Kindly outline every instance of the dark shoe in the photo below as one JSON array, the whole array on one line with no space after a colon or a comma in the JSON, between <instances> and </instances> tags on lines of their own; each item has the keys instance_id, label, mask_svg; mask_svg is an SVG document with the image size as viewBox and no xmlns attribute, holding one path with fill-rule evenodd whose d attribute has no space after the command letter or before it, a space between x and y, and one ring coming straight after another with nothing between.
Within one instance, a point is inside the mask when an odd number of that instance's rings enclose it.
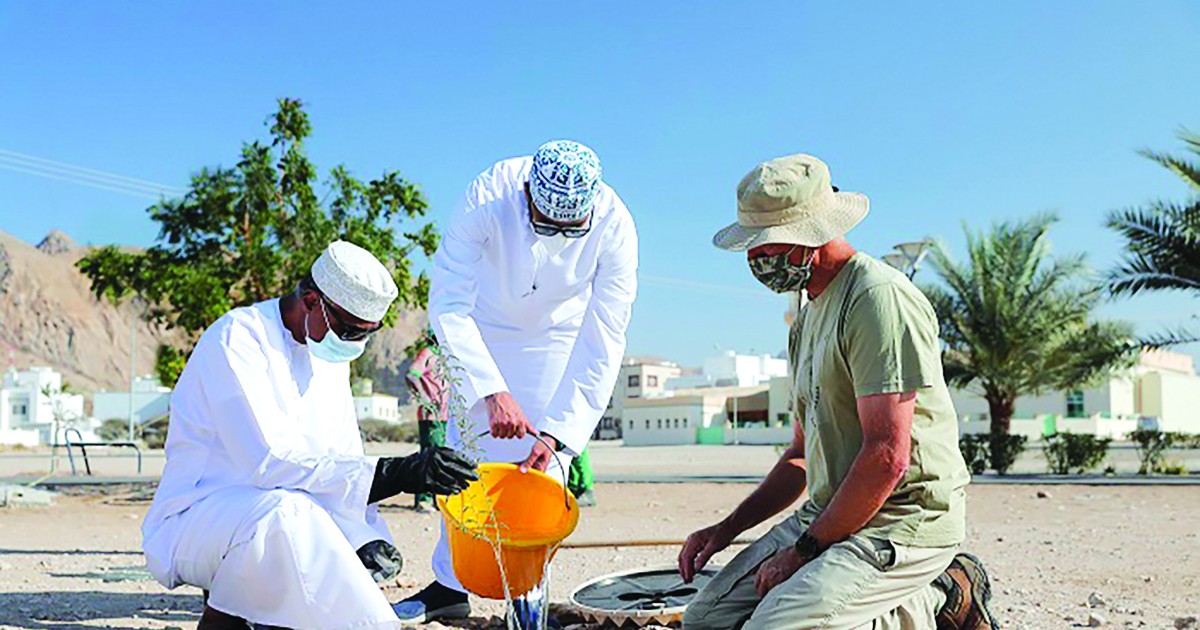
<instances>
[{"instance_id":1,"label":"dark shoe","mask_svg":"<svg viewBox=\"0 0 1200 630\"><path fill-rule=\"evenodd\" d=\"M198 622L197 630L246 630L251 627L244 619L221 612L207 605L206 603L201 617Z\"/></svg>"},{"instance_id":2,"label":"dark shoe","mask_svg":"<svg viewBox=\"0 0 1200 630\"><path fill-rule=\"evenodd\" d=\"M933 583L946 593L946 603L935 617L938 630L994 630L999 627L989 608L991 593L990 579L981 561L971 554L958 553L950 565Z\"/></svg>"},{"instance_id":3,"label":"dark shoe","mask_svg":"<svg viewBox=\"0 0 1200 630\"><path fill-rule=\"evenodd\" d=\"M470 616L471 610L467 594L445 587L436 581L415 595L393 605L393 609L397 615L403 627L409 627L443 619L462 619Z\"/></svg>"}]
</instances>

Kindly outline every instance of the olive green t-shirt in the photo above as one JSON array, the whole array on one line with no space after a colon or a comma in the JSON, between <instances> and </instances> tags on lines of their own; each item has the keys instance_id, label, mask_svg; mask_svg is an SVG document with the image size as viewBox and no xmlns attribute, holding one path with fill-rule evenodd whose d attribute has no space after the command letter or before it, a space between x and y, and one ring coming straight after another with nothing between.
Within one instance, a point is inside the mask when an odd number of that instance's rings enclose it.
<instances>
[{"instance_id":1,"label":"olive green t-shirt","mask_svg":"<svg viewBox=\"0 0 1200 630\"><path fill-rule=\"evenodd\" d=\"M903 274L863 253L857 253L838 273L826 289L802 309L791 332L789 353L794 377L796 412L803 422L810 499L801 509L812 518L824 510L845 478L862 446L863 436L856 405L858 398L872 395L916 391L916 399L912 430L912 448L908 471L882 507L860 534L918 547L942 547L961 543L965 535L965 488L970 478L959 450L957 418L943 377L937 318L926 297Z\"/></svg>"}]
</instances>

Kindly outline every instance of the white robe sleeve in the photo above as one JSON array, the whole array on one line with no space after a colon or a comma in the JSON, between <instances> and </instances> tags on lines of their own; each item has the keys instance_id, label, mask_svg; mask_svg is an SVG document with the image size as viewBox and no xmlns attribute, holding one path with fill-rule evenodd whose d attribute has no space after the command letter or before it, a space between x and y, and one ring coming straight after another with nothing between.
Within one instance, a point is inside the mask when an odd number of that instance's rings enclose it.
<instances>
[{"instance_id":1,"label":"white robe sleeve","mask_svg":"<svg viewBox=\"0 0 1200 630\"><path fill-rule=\"evenodd\" d=\"M251 472L251 484L264 489L288 489L306 492L333 514L350 520L363 521L366 516L367 501L374 476L377 459L353 455L330 455L291 450L288 438L295 430L292 419L286 416L275 401L275 388L267 380L268 360L249 328L234 322L215 337L201 339L190 361L204 360L203 389L216 435L236 465Z\"/></svg>"},{"instance_id":2,"label":"white robe sleeve","mask_svg":"<svg viewBox=\"0 0 1200 630\"><path fill-rule=\"evenodd\" d=\"M356 550L372 540L382 540L394 545L394 540L386 523L379 513L377 504L367 505L364 518L360 520L347 519L335 514L331 516L335 523ZM346 412L348 419L345 425L349 428L341 437L342 445L337 451L348 455L365 456L364 445L360 434L352 396L348 397L346 403Z\"/></svg>"},{"instance_id":3,"label":"white robe sleeve","mask_svg":"<svg viewBox=\"0 0 1200 630\"><path fill-rule=\"evenodd\" d=\"M507 385L487 347L472 315L477 295L477 275L493 224L486 210L480 207L490 201L493 195L488 191L491 175L485 173L472 182L462 203L452 218L434 257L429 308L430 319L439 340L454 359L451 377L459 381L456 387L468 411L486 396L509 390Z\"/></svg>"},{"instance_id":4,"label":"white robe sleeve","mask_svg":"<svg viewBox=\"0 0 1200 630\"><path fill-rule=\"evenodd\" d=\"M622 220L616 222L609 238L611 243L600 257L587 310L560 384L548 404L544 418L534 423L536 428L557 438L572 455L578 455L586 446L612 395L626 347L626 334L637 289L638 244L636 230L631 217L627 213Z\"/></svg>"}]
</instances>

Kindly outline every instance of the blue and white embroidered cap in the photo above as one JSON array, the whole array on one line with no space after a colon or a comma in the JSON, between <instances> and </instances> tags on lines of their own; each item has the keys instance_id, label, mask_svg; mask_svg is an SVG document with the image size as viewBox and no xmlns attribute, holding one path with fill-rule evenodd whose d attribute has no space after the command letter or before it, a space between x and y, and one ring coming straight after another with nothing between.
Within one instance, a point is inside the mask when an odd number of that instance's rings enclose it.
<instances>
[{"instance_id":1,"label":"blue and white embroidered cap","mask_svg":"<svg viewBox=\"0 0 1200 630\"><path fill-rule=\"evenodd\" d=\"M564 222L575 222L585 219L590 213L600 185L601 169L598 157L591 149L579 143L566 140L555 140L542 145L534 154L530 178L530 192L538 210L552 220Z\"/></svg>"}]
</instances>

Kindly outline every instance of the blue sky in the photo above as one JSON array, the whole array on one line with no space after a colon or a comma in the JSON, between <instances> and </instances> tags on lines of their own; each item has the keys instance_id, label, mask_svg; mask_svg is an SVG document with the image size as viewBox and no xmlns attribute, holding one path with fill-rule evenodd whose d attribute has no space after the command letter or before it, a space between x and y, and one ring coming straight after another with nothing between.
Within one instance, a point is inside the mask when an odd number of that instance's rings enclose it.
<instances>
[{"instance_id":1,"label":"blue sky","mask_svg":"<svg viewBox=\"0 0 1200 630\"><path fill-rule=\"evenodd\" d=\"M795 152L812 152L830 163L836 185L870 195L873 212L849 237L861 249L880 255L897 242L934 235L961 249L963 221L975 227L1053 209L1064 218L1054 235L1057 252L1086 251L1097 269L1110 266L1121 243L1101 226L1105 212L1158 197L1181 198L1188 193L1173 176L1134 153L1139 147L1179 150L1173 134L1184 126L1200 130L1200 71L1199 4L1184 1L937 3L683 3L466 3L461 8L353 2L0 3L0 149L176 186L202 165L233 164L241 141L262 136L276 97L293 96L306 101L315 129L309 152L323 169L340 162L365 178L393 168L423 186L440 221L473 176L500 158L529 153L545 140L566 136L593 145L604 163L605 176L635 214L641 236L643 285L630 334L630 350L695 364L719 348L776 353L784 347L783 301L757 286L741 258L712 249L710 234L734 218L734 189L741 176L760 160ZM0 229L32 242L56 227L87 243L151 244L156 234L143 198L0 169ZM1106 315L1132 319L1146 332L1190 318L1197 304L1187 295L1128 300L1105 308Z\"/></svg>"}]
</instances>

